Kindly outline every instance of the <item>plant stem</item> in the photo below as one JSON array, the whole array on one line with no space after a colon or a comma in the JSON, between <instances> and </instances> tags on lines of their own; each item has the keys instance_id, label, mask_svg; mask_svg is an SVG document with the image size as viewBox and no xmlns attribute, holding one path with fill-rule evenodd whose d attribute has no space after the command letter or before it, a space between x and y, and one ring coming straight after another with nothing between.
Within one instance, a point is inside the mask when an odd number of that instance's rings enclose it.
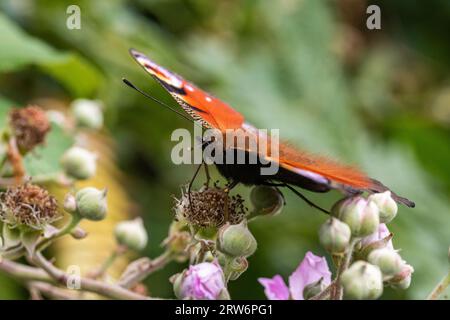
<instances>
[{"instance_id":1,"label":"plant stem","mask_svg":"<svg viewBox=\"0 0 450 320\"><path fill-rule=\"evenodd\" d=\"M51 244L51 242L58 238L71 233L72 232L74 228L76 228L82 219L82 218L79 214L75 213L70 216L70 221L61 229L57 233L50 237L42 240L38 244L36 248L37 251L41 251Z\"/></svg>"},{"instance_id":2,"label":"plant stem","mask_svg":"<svg viewBox=\"0 0 450 320\"><path fill-rule=\"evenodd\" d=\"M129 269L127 268L118 283L121 287L128 288L132 287L147 277L154 272L162 268L166 265L173 260L173 256L171 252L167 251L162 254L156 258L152 260L147 260L142 262L138 260L135 265L131 264L129 265Z\"/></svg>"},{"instance_id":3,"label":"plant stem","mask_svg":"<svg viewBox=\"0 0 450 320\"><path fill-rule=\"evenodd\" d=\"M340 281L342 274L349 266L352 259L353 251L356 244L360 239L354 237L351 241L349 246L343 258L341 259L340 260L333 290L331 291L330 298L332 300L342 300L343 296L343 292L342 287L340 283Z\"/></svg>"},{"instance_id":4,"label":"plant stem","mask_svg":"<svg viewBox=\"0 0 450 320\"><path fill-rule=\"evenodd\" d=\"M117 246L103 263L90 277L94 279L96 279L102 277L120 255L124 254L127 250L127 248L123 246Z\"/></svg>"},{"instance_id":5,"label":"plant stem","mask_svg":"<svg viewBox=\"0 0 450 320\"><path fill-rule=\"evenodd\" d=\"M51 299L66 300L75 300L79 297L78 296L77 294L73 294L73 292L70 292L69 289L62 289L48 283L36 281L32 281L34 282L30 282L30 292L32 288L33 289L37 290L40 294L46 297Z\"/></svg>"},{"instance_id":6,"label":"plant stem","mask_svg":"<svg viewBox=\"0 0 450 320\"><path fill-rule=\"evenodd\" d=\"M80 289L100 294L100 295L114 299L127 300L136 300L149 299L147 297L137 294L122 287L98 281L93 279L79 277L79 281L80 285ZM63 271L57 268L44 257L40 252L36 252L36 254L32 258L35 264L44 270L58 283L62 285L67 286L68 280L70 280L71 275L67 274Z\"/></svg>"},{"instance_id":7,"label":"plant stem","mask_svg":"<svg viewBox=\"0 0 450 320\"><path fill-rule=\"evenodd\" d=\"M432 292L428 295L427 300L436 300L446 289L450 284L450 270L447 275L442 279L432 291Z\"/></svg>"},{"instance_id":8,"label":"plant stem","mask_svg":"<svg viewBox=\"0 0 450 320\"><path fill-rule=\"evenodd\" d=\"M333 281L330 285L321 292L314 296L309 299L310 300L324 300L328 298L333 290L334 290L335 286L335 281Z\"/></svg>"}]
</instances>

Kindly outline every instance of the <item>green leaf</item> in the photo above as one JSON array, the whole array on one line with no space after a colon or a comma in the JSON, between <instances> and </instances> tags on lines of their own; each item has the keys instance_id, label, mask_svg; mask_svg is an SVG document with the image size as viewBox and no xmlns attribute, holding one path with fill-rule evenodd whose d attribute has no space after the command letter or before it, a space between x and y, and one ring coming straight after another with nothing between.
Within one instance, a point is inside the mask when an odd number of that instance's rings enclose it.
<instances>
[{"instance_id":1,"label":"green leaf","mask_svg":"<svg viewBox=\"0 0 450 320\"><path fill-rule=\"evenodd\" d=\"M31 64L40 66L43 71L49 74L59 81L76 97L87 96L92 95L97 88L102 79L101 73L90 63L77 54L60 52L38 39L27 34L14 23L5 16L0 13L0 42L2 45L2 50L0 50L0 72L8 72L17 70Z\"/></svg>"},{"instance_id":2,"label":"green leaf","mask_svg":"<svg viewBox=\"0 0 450 320\"><path fill-rule=\"evenodd\" d=\"M63 154L73 143L73 138L66 133L56 124L52 123L52 128L47 136L45 145L39 147L34 151L26 155L24 162L27 173L32 176L52 176L57 174L60 170L60 159Z\"/></svg>"},{"instance_id":3,"label":"green leaf","mask_svg":"<svg viewBox=\"0 0 450 320\"><path fill-rule=\"evenodd\" d=\"M71 92L74 97L82 97L91 96L98 87L103 79L101 74L94 66L77 54L68 54L64 60L59 60L46 63L41 66L43 70L58 80Z\"/></svg>"},{"instance_id":4,"label":"green leaf","mask_svg":"<svg viewBox=\"0 0 450 320\"><path fill-rule=\"evenodd\" d=\"M22 231L21 236L21 240L23 245L27 251L27 252L29 256L33 256L36 248L37 242L42 232L41 230L25 230L27 231Z\"/></svg>"},{"instance_id":5,"label":"green leaf","mask_svg":"<svg viewBox=\"0 0 450 320\"><path fill-rule=\"evenodd\" d=\"M35 64L53 62L63 58L65 56L43 42L26 34L16 25L4 15L0 13L0 41L2 48L0 51L0 72L7 72L16 70L28 64Z\"/></svg>"},{"instance_id":6,"label":"green leaf","mask_svg":"<svg viewBox=\"0 0 450 320\"><path fill-rule=\"evenodd\" d=\"M7 123L8 119L8 115L10 108L13 104L14 103L0 96L0 129L3 129L4 127Z\"/></svg>"},{"instance_id":7,"label":"green leaf","mask_svg":"<svg viewBox=\"0 0 450 320\"><path fill-rule=\"evenodd\" d=\"M16 228L10 228L7 223L4 223L3 226L2 231L3 245L5 249L14 247L20 244L20 233L18 229Z\"/></svg>"}]
</instances>

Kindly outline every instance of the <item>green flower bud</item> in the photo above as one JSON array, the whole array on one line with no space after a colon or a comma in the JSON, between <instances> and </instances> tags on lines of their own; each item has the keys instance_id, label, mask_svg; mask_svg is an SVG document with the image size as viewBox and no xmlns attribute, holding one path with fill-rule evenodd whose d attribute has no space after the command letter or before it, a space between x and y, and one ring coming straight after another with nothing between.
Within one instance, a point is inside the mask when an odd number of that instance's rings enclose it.
<instances>
[{"instance_id":1,"label":"green flower bud","mask_svg":"<svg viewBox=\"0 0 450 320\"><path fill-rule=\"evenodd\" d=\"M77 192L76 197L76 201L77 211L79 215L83 218L90 220L97 221L101 220L105 218L107 209L106 197L107 189L101 190L91 187L86 187Z\"/></svg>"},{"instance_id":2,"label":"green flower bud","mask_svg":"<svg viewBox=\"0 0 450 320\"><path fill-rule=\"evenodd\" d=\"M308 285L304 288L303 293L304 299L307 300L315 296L323 291L323 290L328 286L323 283L323 277L319 279L319 280Z\"/></svg>"},{"instance_id":3,"label":"green flower bud","mask_svg":"<svg viewBox=\"0 0 450 320\"><path fill-rule=\"evenodd\" d=\"M103 124L103 117L102 106L101 102L92 100L82 99L78 99L73 101L71 105L73 114L75 118L78 125L85 127L96 129L100 129Z\"/></svg>"},{"instance_id":4,"label":"green flower bud","mask_svg":"<svg viewBox=\"0 0 450 320\"><path fill-rule=\"evenodd\" d=\"M63 206L65 211L72 214L76 212L77 210L77 206L75 196L71 195L73 194L68 193L65 197Z\"/></svg>"},{"instance_id":5,"label":"green flower bud","mask_svg":"<svg viewBox=\"0 0 450 320\"><path fill-rule=\"evenodd\" d=\"M341 283L344 289L344 295L346 299L355 299L359 300L372 299L376 299L380 297L383 291L383 284L382 273L378 267L363 261L357 261L341 274Z\"/></svg>"},{"instance_id":6,"label":"green flower bud","mask_svg":"<svg viewBox=\"0 0 450 320\"><path fill-rule=\"evenodd\" d=\"M412 277L411 274L409 276L405 277L402 279L396 282L391 283L391 287L395 289L404 290L408 289L410 286Z\"/></svg>"},{"instance_id":7,"label":"green flower bud","mask_svg":"<svg viewBox=\"0 0 450 320\"><path fill-rule=\"evenodd\" d=\"M231 225L227 224L220 228L218 235L217 242L217 246L218 250L224 253L233 257L246 257L252 255L255 251L257 247L257 243L254 237L251 233L247 227L244 221L239 224L235 225Z\"/></svg>"},{"instance_id":8,"label":"green flower bud","mask_svg":"<svg viewBox=\"0 0 450 320\"><path fill-rule=\"evenodd\" d=\"M389 279L388 284L392 287L396 289L398 289L405 290L409 288L414 270L412 266L403 261L403 265L401 271L393 276L393 277Z\"/></svg>"},{"instance_id":9,"label":"green flower bud","mask_svg":"<svg viewBox=\"0 0 450 320\"><path fill-rule=\"evenodd\" d=\"M351 236L351 231L348 225L335 218L331 217L320 227L319 234L319 239L322 246L328 251L332 253L344 253L349 244Z\"/></svg>"},{"instance_id":10,"label":"green flower bud","mask_svg":"<svg viewBox=\"0 0 450 320\"><path fill-rule=\"evenodd\" d=\"M143 222L141 218L137 218L130 221L125 221L121 222L116 225L114 233L117 241L120 245L123 245L133 250L138 251L142 250L146 246L148 238L147 233L144 227Z\"/></svg>"},{"instance_id":11,"label":"green flower bud","mask_svg":"<svg viewBox=\"0 0 450 320\"><path fill-rule=\"evenodd\" d=\"M390 190L385 192L373 194L369 196L368 200L374 202L377 206L379 210L379 217L381 223L388 223L394 219L397 214L398 208L397 204L394 199L392 199Z\"/></svg>"},{"instance_id":12,"label":"green flower bud","mask_svg":"<svg viewBox=\"0 0 450 320\"><path fill-rule=\"evenodd\" d=\"M346 199L337 203L332 210L332 214L350 227L352 235L356 237L362 237L367 236L373 233L377 230L379 223L379 214L378 207L372 202L358 196L353 198Z\"/></svg>"},{"instance_id":13,"label":"green flower bud","mask_svg":"<svg viewBox=\"0 0 450 320\"><path fill-rule=\"evenodd\" d=\"M391 276L396 274L401 271L403 265L403 261L398 253L394 250L387 248L377 249L372 251L368 256L368 262L369 262L379 267L384 276Z\"/></svg>"},{"instance_id":14,"label":"green flower bud","mask_svg":"<svg viewBox=\"0 0 450 320\"><path fill-rule=\"evenodd\" d=\"M254 212L252 212L252 216L263 215L268 215L273 216L279 214L282 210L284 206L284 199L281 193L276 188L268 186L256 186L251 189L250 199L252 203L254 208Z\"/></svg>"},{"instance_id":15,"label":"green flower bud","mask_svg":"<svg viewBox=\"0 0 450 320\"><path fill-rule=\"evenodd\" d=\"M72 147L65 152L61 159L61 163L64 170L67 175L76 179L80 180L87 179L91 177L95 174L96 170L96 155L85 149L78 147Z\"/></svg>"}]
</instances>

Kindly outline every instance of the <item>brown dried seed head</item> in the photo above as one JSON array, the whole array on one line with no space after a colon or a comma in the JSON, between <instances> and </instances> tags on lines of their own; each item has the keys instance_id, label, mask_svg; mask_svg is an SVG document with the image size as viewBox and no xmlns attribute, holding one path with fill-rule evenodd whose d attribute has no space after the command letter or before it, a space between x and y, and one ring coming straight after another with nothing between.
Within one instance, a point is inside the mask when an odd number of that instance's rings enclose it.
<instances>
[{"instance_id":1,"label":"brown dried seed head","mask_svg":"<svg viewBox=\"0 0 450 320\"><path fill-rule=\"evenodd\" d=\"M10 123L19 148L23 153L31 150L36 146L44 142L46 134L50 129L50 123L44 110L37 106L29 106L25 108L16 108L11 110L9 115L10 117Z\"/></svg>"},{"instance_id":2,"label":"brown dried seed head","mask_svg":"<svg viewBox=\"0 0 450 320\"><path fill-rule=\"evenodd\" d=\"M42 229L45 225L54 221L60 217L57 207L57 202L55 198L48 193L48 191L36 185L30 183L26 183L21 186L10 188L5 192L0 193L0 219L8 224L17 225L25 225L37 229Z\"/></svg>"},{"instance_id":3,"label":"brown dried seed head","mask_svg":"<svg viewBox=\"0 0 450 320\"><path fill-rule=\"evenodd\" d=\"M244 206L244 201L240 195L230 197L224 190L215 187L213 188L206 188L196 191L191 190L190 197L193 205L190 205L188 193L184 193L181 199L177 201L175 211L191 224L201 227L220 227L228 221L232 224L238 224L243 220L246 214L246 209ZM228 205L228 220L225 222L225 208L226 202Z\"/></svg>"}]
</instances>

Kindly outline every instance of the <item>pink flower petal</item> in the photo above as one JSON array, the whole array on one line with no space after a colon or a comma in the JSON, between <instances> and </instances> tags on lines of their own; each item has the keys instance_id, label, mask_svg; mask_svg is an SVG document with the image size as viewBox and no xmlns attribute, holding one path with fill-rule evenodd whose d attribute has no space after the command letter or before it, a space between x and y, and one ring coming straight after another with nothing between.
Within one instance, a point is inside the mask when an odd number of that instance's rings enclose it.
<instances>
[{"instance_id":1,"label":"pink flower petal","mask_svg":"<svg viewBox=\"0 0 450 320\"><path fill-rule=\"evenodd\" d=\"M265 293L266 297L270 300L288 300L289 298L289 289L280 275L276 275L272 278L259 278L258 281L263 285L265 289Z\"/></svg>"},{"instance_id":2,"label":"pink flower petal","mask_svg":"<svg viewBox=\"0 0 450 320\"><path fill-rule=\"evenodd\" d=\"M383 224L380 224L377 231L376 231L372 234L366 237L365 237L361 240L361 244L363 247L368 245L372 243L383 239L387 237L390 233L390 232L387 227L386 224L382 223ZM393 245L392 240L390 240L387 245L388 248L393 249Z\"/></svg>"},{"instance_id":3,"label":"pink flower petal","mask_svg":"<svg viewBox=\"0 0 450 320\"><path fill-rule=\"evenodd\" d=\"M331 273L329 269L325 258L323 257L315 256L312 252L307 252L303 260L298 267L289 278L289 286L292 298L296 300L304 300L303 293L305 287L310 284L316 282L322 278L323 284L328 285L331 283Z\"/></svg>"}]
</instances>

